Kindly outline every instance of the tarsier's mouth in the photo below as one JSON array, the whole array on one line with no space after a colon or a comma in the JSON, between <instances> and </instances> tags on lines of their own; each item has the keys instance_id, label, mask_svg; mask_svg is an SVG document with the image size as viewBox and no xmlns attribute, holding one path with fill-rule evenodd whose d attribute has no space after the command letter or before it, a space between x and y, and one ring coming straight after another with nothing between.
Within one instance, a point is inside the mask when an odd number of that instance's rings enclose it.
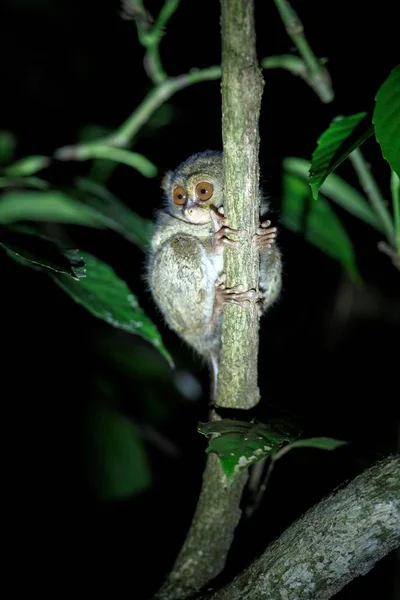
<instances>
[{"instance_id":1,"label":"tarsier's mouth","mask_svg":"<svg viewBox=\"0 0 400 600\"><path fill-rule=\"evenodd\" d=\"M205 207L196 205L186 208L183 213L186 220L194 224L203 224L207 223L211 221L210 211L208 207Z\"/></svg>"}]
</instances>

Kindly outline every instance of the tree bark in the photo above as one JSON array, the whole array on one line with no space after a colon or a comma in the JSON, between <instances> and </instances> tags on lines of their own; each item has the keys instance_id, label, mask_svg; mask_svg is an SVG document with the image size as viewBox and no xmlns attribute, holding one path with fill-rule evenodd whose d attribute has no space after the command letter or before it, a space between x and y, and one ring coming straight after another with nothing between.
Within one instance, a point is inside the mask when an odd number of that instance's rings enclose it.
<instances>
[{"instance_id":1,"label":"tree bark","mask_svg":"<svg viewBox=\"0 0 400 600\"><path fill-rule=\"evenodd\" d=\"M222 74L222 131L225 181L224 198L224 210L230 227L247 231L247 235L241 238L241 248L226 247L224 251L224 265L227 288L241 283L246 290L254 289L258 293L259 269L259 257L251 242L259 224L259 164L258 160L259 146L259 135L258 126L263 86L263 80L256 53L253 0L221 0ZM259 321L254 301L247 309L234 305L225 305L223 313L222 342L219 364L217 406L244 409L253 408L259 400L257 377L259 334Z\"/></svg>"},{"instance_id":2,"label":"tree bark","mask_svg":"<svg viewBox=\"0 0 400 600\"><path fill-rule=\"evenodd\" d=\"M204 595L198 600L258 600L262 598L269 600L329 600L355 577L366 574L382 558L400 545L400 455L395 455L378 462L355 479L344 488L337 491L314 507L295 523L258 558L229 584L217 592Z\"/></svg>"}]
</instances>

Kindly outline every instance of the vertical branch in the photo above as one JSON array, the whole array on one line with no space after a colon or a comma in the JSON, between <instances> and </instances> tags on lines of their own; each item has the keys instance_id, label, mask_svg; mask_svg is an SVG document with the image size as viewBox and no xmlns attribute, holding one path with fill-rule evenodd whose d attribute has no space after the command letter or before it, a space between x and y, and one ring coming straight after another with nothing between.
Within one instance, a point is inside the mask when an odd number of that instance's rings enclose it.
<instances>
[{"instance_id":1,"label":"vertical branch","mask_svg":"<svg viewBox=\"0 0 400 600\"><path fill-rule=\"evenodd\" d=\"M259 178L258 155L259 145L258 124L263 84L261 73L258 67L255 48L254 15L253 0L221 0L222 12L222 45L223 49L222 88L225 185L225 213L234 228L248 230L247 238L240 249L229 250L225 253L227 282L231 286L241 282L247 289L258 290L259 268L259 257L251 242L259 223L259 207L258 186ZM216 455L210 454L207 459L200 496L190 529L172 570L155 598L159 600L180 600L196 592L217 576L223 569L241 513L240 504L243 489L248 477L246 472L236 474L232 480L228 480ZM245 409L254 406L259 400L257 381L258 337L258 317L254 301L247 309L232 305L224 314L222 346L217 404Z\"/></svg>"},{"instance_id":2,"label":"vertical branch","mask_svg":"<svg viewBox=\"0 0 400 600\"><path fill-rule=\"evenodd\" d=\"M241 283L246 290L253 289L258 293L259 267L259 257L251 242L259 223L259 166L258 162L259 142L258 125L263 87L263 80L256 56L253 0L221 0L222 70L222 129L225 181L224 210L231 227L248 231L248 235L243 239L240 248L227 247L224 251L224 264L228 288ZM219 367L217 406L248 409L256 405L260 399L257 381L258 345L259 323L254 301L248 308L234 305L224 306L222 344Z\"/></svg>"}]
</instances>

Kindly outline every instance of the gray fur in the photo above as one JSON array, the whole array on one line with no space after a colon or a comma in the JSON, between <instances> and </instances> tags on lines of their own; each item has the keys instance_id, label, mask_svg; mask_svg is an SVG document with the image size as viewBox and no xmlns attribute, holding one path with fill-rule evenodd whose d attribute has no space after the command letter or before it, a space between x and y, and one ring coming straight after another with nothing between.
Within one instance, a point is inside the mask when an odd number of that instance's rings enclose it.
<instances>
[{"instance_id":1,"label":"gray fur","mask_svg":"<svg viewBox=\"0 0 400 600\"><path fill-rule=\"evenodd\" d=\"M147 281L154 300L165 319L168 326L199 354L209 361L218 356L221 334L221 315L213 324L212 320L215 294L215 283L222 273L223 263L222 256L217 255L213 246L213 229L211 221L203 224L195 224L185 220L183 207L175 206L172 199L174 185L182 185L191 194L191 182L203 178L213 182L215 191L212 203L219 209L223 204L223 168L221 152L207 151L189 157L175 170L167 173L163 180L165 206L157 214L155 230L147 258ZM263 314L277 299L281 289L281 253L275 242L272 247L260 251L260 289ZM260 214L264 217L268 214L269 204L260 191ZM203 210L210 210L206 205Z\"/></svg>"}]
</instances>

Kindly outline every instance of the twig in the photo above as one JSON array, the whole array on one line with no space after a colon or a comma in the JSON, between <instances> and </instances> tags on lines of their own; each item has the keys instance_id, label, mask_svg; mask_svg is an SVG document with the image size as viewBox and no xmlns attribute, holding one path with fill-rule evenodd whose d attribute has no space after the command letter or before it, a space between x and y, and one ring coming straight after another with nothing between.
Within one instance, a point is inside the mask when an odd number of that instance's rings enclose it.
<instances>
[{"instance_id":1,"label":"twig","mask_svg":"<svg viewBox=\"0 0 400 600\"><path fill-rule=\"evenodd\" d=\"M167 23L178 7L180 0L166 0L157 17L153 26L151 26L152 19L144 7L142 0L126 0L123 2L124 8L123 16L134 19L136 24L139 41L146 50L144 61L145 69L148 75L154 84L160 83L168 77L163 68L159 50L160 43L164 34L164 29Z\"/></svg>"},{"instance_id":2,"label":"twig","mask_svg":"<svg viewBox=\"0 0 400 600\"><path fill-rule=\"evenodd\" d=\"M374 178L360 150L361 149L355 149L349 156L353 166L358 176L360 183L364 190L369 200L372 207L381 223L386 235L387 239L390 244L394 244L394 229L391 216Z\"/></svg>"},{"instance_id":3,"label":"twig","mask_svg":"<svg viewBox=\"0 0 400 600\"><path fill-rule=\"evenodd\" d=\"M314 54L304 34L304 30L303 25L298 16L287 0L274 0L286 29L287 33L291 37L303 59L307 69L307 76L303 76L309 84L319 96L322 102L327 103L331 102L334 98L334 94L329 73L322 63Z\"/></svg>"},{"instance_id":4,"label":"twig","mask_svg":"<svg viewBox=\"0 0 400 600\"><path fill-rule=\"evenodd\" d=\"M394 267L400 271L400 255L395 252L390 246L383 241L379 241L377 246L379 251L380 251L388 256L391 260Z\"/></svg>"},{"instance_id":5,"label":"twig","mask_svg":"<svg viewBox=\"0 0 400 600\"><path fill-rule=\"evenodd\" d=\"M270 479L275 462L274 457L271 457L268 466L266 473L261 482L261 478L264 470L266 459L255 464L253 469L257 468L255 471L255 476L258 480L258 487L254 490L254 494L252 499L248 506L246 506L246 515L249 519L256 511L260 505Z\"/></svg>"}]
</instances>

